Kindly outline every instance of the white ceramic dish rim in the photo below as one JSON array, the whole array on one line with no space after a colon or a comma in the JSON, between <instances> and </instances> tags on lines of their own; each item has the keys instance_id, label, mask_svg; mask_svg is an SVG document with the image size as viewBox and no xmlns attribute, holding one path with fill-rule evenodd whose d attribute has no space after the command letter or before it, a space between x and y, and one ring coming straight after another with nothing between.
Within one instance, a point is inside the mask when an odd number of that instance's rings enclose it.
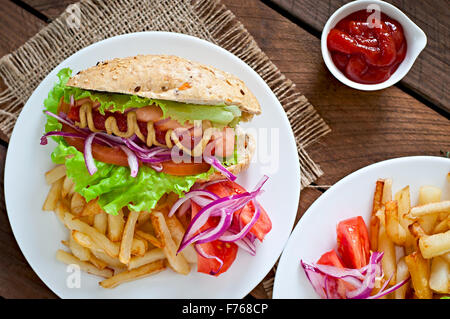
<instances>
[{"instance_id":1,"label":"white ceramic dish rim","mask_svg":"<svg viewBox=\"0 0 450 319\"><path fill-rule=\"evenodd\" d=\"M81 52L92 50L98 45L106 41L114 39L119 39L123 37L139 37L140 34L147 34L154 33L160 35L166 35L172 37L188 38L195 42L201 42L213 50L219 51L223 54L227 55L237 63L240 67L253 74L255 81L259 81L261 85L265 87L267 92L277 103L279 107L283 110L278 100L272 91L264 81L251 67L231 53L222 48L207 41L191 36L183 34L170 32L157 32L140 32L120 35L103 40L93 44L80 50L63 61L49 73L32 94L27 102L24 107L25 112L31 107L28 101L32 100L38 92L45 81L49 78L56 79L56 74L60 69L69 65L74 56ZM10 167L12 164L9 160L12 147L8 147L5 168L5 196L8 218L18 245L30 266L45 284L61 298L61 295L41 277L40 272L36 271L33 261L29 257L21 242L16 237L17 231L14 223L11 223L10 208L8 189L6 185L12 174ZM258 280L253 280L248 289L240 289L239 294L232 298L242 298L250 292L264 277L270 270L282 252L281 248L279 254L268 263ZM297 154L295 139L287 117L288 116L284 116L280 119L287 125L288 129L289 147L292 147L292 151ZM297 177L294 187L297 193L300 194L300 166L296 164L295 171L291 173ZM292 230L297 210L288 218L289 230L289 234ZM10 141L10 146L15 144L17 131L13 130ZM298 206L299 196L293 199L296 208ZM19 115L16 125L24 119ZM287 244L288 237L287 235L282 248Z\"/></svg>"},{"instance_id":2,"label":"white ceramic dish rim","mask_svg":"<svg viewBox=\"0 0 450 319\"><path fill-rule=\"evenodd\" d=\"M405 157L395 158L378 162L361 168L346 176L340 180L318 198L307 210L297 224L292 232L289 240L279 260L277 271L275 275L273 294L274 299L280 298L281 288L279 288L280 282L276 277L282 276L279 271L281 267L286 261L288 257L288 248L294 235L302 228L307 225L312 214L321 203L328 200L329 197L334 195L335 192L341 188L341 185L346 183L350 180L355 179L369 171L378 169L380 167L387 166L393 163L399 164L403 163L407 163L414 160L421 161L428 161L431 163L442 163L446 161L449 163L449 173L450 171L450 160L442 157L430 156L409 156ZM300 272L300 263L297 268Z\"/></svg>"},{"instance_id":3,"label":"white ceramic dish rim","mask_svg":"<svg viewBox=\"0 0 450 319\"><path fill-rule=\"evenodd\" d=\"M326 65L330 72L342 83L355 89L366 91L371 91L380 90L392 86L404 78L427 43L427 39L426 35L409 17L396 7L383 1L377 0L358 0L349 3L343 6L333 13L326 23L322 32L321 41L321 49L323 58ZM364 9L370 4L376 4L381 7L381 11L396 20L400 22L403 27L408 47L405 59L389 79L381 83L375 84L363 84L355 82L347 78L336 66L332 60L330 53L327 47L327 37L329 32L341 19L354 12L360 10ZM413 37L415 41L410 41Z\"/></svg>"}]
</instances>

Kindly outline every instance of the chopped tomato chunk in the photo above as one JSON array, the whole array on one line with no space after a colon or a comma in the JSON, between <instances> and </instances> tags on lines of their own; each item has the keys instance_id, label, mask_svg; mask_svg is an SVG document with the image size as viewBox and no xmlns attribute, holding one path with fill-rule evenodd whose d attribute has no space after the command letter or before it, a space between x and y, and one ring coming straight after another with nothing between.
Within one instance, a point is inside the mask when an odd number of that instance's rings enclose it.
<instances>
[{"instance_id":1,"label":"chopped tomato chunk","mask_svg":"<svg viewBox=\"0 0 450 319\"><path fill-rule=\"evenodd\" d=\"M358 269L364 266L369 262L370 252L368 230L361 216L351 218L340 222L337 226L337 244L339 253L345 266L348 268Z\"/></svg>"}]
</instances>

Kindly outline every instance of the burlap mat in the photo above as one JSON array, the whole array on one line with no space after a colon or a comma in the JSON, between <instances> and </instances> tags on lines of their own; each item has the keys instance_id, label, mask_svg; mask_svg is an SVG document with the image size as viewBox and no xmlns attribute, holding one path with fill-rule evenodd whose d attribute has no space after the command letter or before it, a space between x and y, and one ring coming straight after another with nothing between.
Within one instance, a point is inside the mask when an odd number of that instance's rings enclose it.
<instances>
[{"instance_id":1,"label":"burlap mat","mask_svg":"<svg viewBox=\"0 0 450 319\"><path fill-rule=\"evenodd\" d=\"M168 31L189 34L214 43L230 51L248 64L262 77L273 91L285 109L295 135L302 172L301 181L302 189L323 174L321 170L308 155L304 148L314 143L331 130L308 101L296 88L292 81L286 78L261 50L253 38L235 16L218 0L127 0L84 0L70 6L56 19L18 49L0 59L0 75L7 87L0 95L0 133L9 138L23 105L44 77L63 60L80 49L100 40L121 34L142 31ZM273 285L273 270L263 283L254 290L253 296L262 297L263 290L270 298Z\"/></svg>"}]
</instances>

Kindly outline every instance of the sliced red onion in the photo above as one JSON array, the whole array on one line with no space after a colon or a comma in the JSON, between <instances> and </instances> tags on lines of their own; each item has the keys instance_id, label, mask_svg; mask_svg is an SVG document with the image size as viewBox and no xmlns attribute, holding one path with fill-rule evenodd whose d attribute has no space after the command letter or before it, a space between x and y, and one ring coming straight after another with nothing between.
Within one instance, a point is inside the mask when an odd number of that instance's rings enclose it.
<instances>
[{"instance_id":1,"label":"sliced red onion","mask_svg":"<svg viewBox=\"0 0 450 319\"><path fill-rule=\"evenodd\" d=\"M201 197L195 197L191 199L194 202L202 208L207 205L211 203L214 200Z\"/></svg>"},{"instance_id":2,"label":"sliced red onion","mask_svg":"<svg viewBox=\"0 0 450 319\"><path fill-rule=\"evenodd\" d=\"M191 199L192 198L201 196L205 196L215 200L220 198L217 195L211 192L204 190L195 190L187 193L181 198L176 201L172 207L168 215L169 217L173 216L173 215L184 202Z\"/></svg>"},{"instance_id":3,"label":"sliced red onion","mask_svg":"<svg viewBox=\"0 0 450 319\"><path fill-rule=\"evenodd\" d=\"M389 289L385 290L390 279L383 286L378 294L370 296L374 288L376 278L382 275L381 260L384 253L376 252L372 252L368 265L359 269L348 269L324 265L313 264L309 264L301 260L301 264L307 277L315 290L322 298L337 298L360 299L373 299L381 297L399 288L410 279L407 279ZM341 295L337 289L339 286L337 280L343 280L351 284L356 289L345 291L345 295Z\"/></svg>"},{"instance_id":4,"label":"sliced red onion","mask_svg":"<svg viewBox=\"0 0 450 319\"><path fill-rule=\"evenodd\" d=\"M251 254L253 256L257 255L256 254L256 248L254 244L246 237L241 238L241 239L234 241L234 243L244 250ZM228 231L223 234L225 235L232 235L234 234Z\"/></svg>"},{"instance_id":5,"label":"sliced red onion","mask_svg":"<svg viewBox=\"0 0 450 319\"><path fill-rule=\"evenodd\" d=\"M79 133L73 133L58 131L51 131L42 136L41 139L40 144L43 145L47 145L48 142L47 137L52 136L59 136L77 138L86 138L86 135Z\"/></svg>"},{"instance_id":6,"label":"sliced red onion","mask_svg":"<svg viewBox=\"0 0 450 319\"><path fill-rule=\"evenodd\" d=\"M316 270L313 266L306 263L301 260L300 262L307 278L310 282L317 294L322 298L326 299L327 297L324 290L325 282L325 276Z\"/></svg>"},{"instance_id":7,"label":"sliced red onion","mask_svg":"<svg viewBox=\"0 0 450 319\"><path fill-rule=\"evenodd\" d=\"M408 282L411 278L409 276L408 278L393 286L383 291L384 290L380 290L380 292L372 296L370 296L366 299L377 299L382 297L396 290ZM390 279L386 282L389 283Z\"/></svg>"},{"instance_id":8,"label":"sliced red onion","mask_svg":"<svg viewBox=\"0 0 450 319\"><path fill-rule=\"evenodd\" d=\"M221 173L228 179L232 181L235 181L237 177L225 168L222 164L215 156L211 155L212 150L215 146L215 142L210 142L205 148L203 157L205 162L209 164L215 168L215 169Z\"/></svg>"},{"instance_id":9,"label":"sliced red onion","mask_svg":"<svg viewBox=\"0 0 450 319\"><path fill-rule=\"evenodd\" d=\"M137 156L128 148L125 146L121 145L119 146L122 150L127 156L128 164L130 168L131 174L129 174L133 177L136 177L138 173L139 168L139 164Z\"/></svg>"},{"instance_id":10,"label":"sliced red onion","mask_svg":"<svg viewBox=\"0 0 450 319\"><path fill-rule=\"evenodd\" d=\"M191 201L192 200L188 199L179 207L177 215L180 217L184 215L189 209L191 206Z\"/></svg>"},{"instance_id":11,"label":"sliced red onion","mask_svg":"<svg viewBox=\"0 0 450 319\"><path fill-rule=\"evenodd\" d=\"M314 264L314 267L319 271L325 274L333 277L336 278L342 279L349 276L354 277L362 281L365 277L360 271L359 269L340 268L328 265Z\"/></svg>"},{"instance_id":12,"label":"sliced red onion","mask_svg":"<svg viewBox=\"0 0 450 319\"><path fill-rule=\"evenodd\" d=\"M70 97L70 107L74 107L75 106L75 102L74 97L72 94Z\"/></svg>"},{"instance_id":13,"label":"sliced red onion","mask_svg":"<svg viewBox=\"0 0 450 319\"><path fill-rule=\"evenodd\" d=\"M163 162L166 162L171 160L171 158L169 155L163 156L156 156L151 158L141 157L140 154L136 153L136 157L137 155L139 159L140 160L145 163L154 164L159 164Z\"/></svg>"},{"instance_id":14,"label":"sliced red onion","mask_svg":"<svg viewBox=\"0 0 450 319\"><path fill-rule=\"evenodd\" d=\"M132 151L137 152L144 154L148 154L148 156L152 156L163 151L167 151L169 149L167 148L158 146L156 147L149 148L145 146L139 146L135 141L135 139L136 135L134 135L130 138L122 138L123 141Z\"/></svg>"},{"instance_id":15,"label":"sliced red onion","mask_svg":"<svg viewBox=\"0 0 450 319\"><path fill-rule=\"evenodd\" d=\"M61 117L63 116L57 115L49 111L45 111L44 113L51 117L55 118L60 122L68 126L77 131L86 133L86 130L80 129L79 127L75 126L73 122L71 120Z\"/></svg>"},{"instance_id":16,"label":"sliced red onion","mask_svg":"<svg viewBox=\"0 0 450 319\"><path fill-rule=\"evenodd\" d=\"M245 193L224 197L217 200L202 208L192 220L187 229L181 242L178 252L184 249L187 245L200 239L204 240L206 235L207 236L211 234L211 229L209 229L194 236L194 235L200 228L204 226L210 217L215 213L223 218L223 215L230 211L234 212L247 204L252 199L247 197L249 197L249 193ZM221 234L228 229L231 224L231 221L227 228L224 227L220 228L217 225L217 230L214 235ZM219 237L213 236L208 236L211 242ZM246 201L242 204L242 198Z\"/></svg>"},{"instance_id":17,"label":"sliced red onion","mask_svg":"<svg viewBox=\"0 0 450 319\"><path fill-rule=\"evenodd\" d=\"M370 294L374 288L375 284L376 277L381 275L381 266L380 264L383 253L373 252L370 257L368 265L369 267L366 274L361 286L357 288L346 293L347 298L352 299L365 299L370 296Z\"/></svg>"},{"instance_id":18,"label":"sliced red onion","mask_svg":"<svg viewBox=\"0 0 450 319\"><path fill-rule=\"evenodd\" d=\"M204 158L205 162L209 164L215 168L215 169L221 173L230 180L233 181L234 181L238 178L237 177L227 170L217 158L213 156L206 156L205 154Z\"/></svg>"},{"instance_id":19,"label":"sliced red onion","mask_svg":"<svg viewBox=\"0 0 450 319\"><path fill-rule=\"evenodd\" d=\"M247 192L217 199L204 207L194 216L185 233L181 242L178 252L184 249L189 244L197 241L200 242L208 242L218 239L231 225L233 213L246 205L262 192L262 187L268 178L265 174L251 193ZM195 235L206 223L210 216L221 216L221 222L223 219L223 223L219 223L215 228L206 230ZM235 240L242 239L248 232L252 225L248 226L250 227L244 229L244 234L239 233L239 237L233 239Z\"/></svg>"},{"instance_id":20,"label":"sliced red onion","mask_svg":"<svg viewBox=\"0 0 450 319\"><path fill-rule=\"evenodd\" d=\"M195 244L194 247L197 253L201 256L208 259L214 259L220 263L219 267L216 271L212 271L211 270L210 275L215 275L222 269L223 265L223 261L219 257L211 255L206 254L199 244Z\"/></svg>"},{"instance_id":21,"label":"sliced red onion","mask_svg":"<svg viewBox=\"0 0 450 319\"><path fill-rule=\"evenodd\" d=\"M155 171L160 172L164 169L163 168L162 165L151 165L151 169L152 167Z\"/></svg>"},{"instance_id":22,"label":"sliced red onion","mask_svg":"<svg viewBox=\"0 0 450 319\"><path fill-rule=\"evenodd\" d=\"M92 143L97 133L91 133L86 139L84 145L84 157L87 169L90 175L94 175L97 171L97 168L94 161L92 153Z\"/></svg>"},{"instance_id":23,"label":"sliced red onion","mask_svg":"<svg viewBox=\"0 0 450 319\"><path fill-rule=\"evenodd\" d=\"M121 137L113 136L115 135L108 134L104 132L97 132L97 134L103 137L109 141L113 143L118 146L120 145L124 145L125 144Z\"/></svg>"},{"instance_id":24,"label":"sliced red onion","mask_svg":"<svg viewBox=\"0 0 450 319\"><path fill-rule=\"evenodd\" d=\"M260 215L260 208L258 203L253 199L252 200L252 201L255 207L255 212L252 217L252 218L249 223L248 223L241 229L239 233L231 235L222 235L219 239L226 242L235 242L235 241L243 239L247 234L256 222Z\"/></svg>"}]
</instances>

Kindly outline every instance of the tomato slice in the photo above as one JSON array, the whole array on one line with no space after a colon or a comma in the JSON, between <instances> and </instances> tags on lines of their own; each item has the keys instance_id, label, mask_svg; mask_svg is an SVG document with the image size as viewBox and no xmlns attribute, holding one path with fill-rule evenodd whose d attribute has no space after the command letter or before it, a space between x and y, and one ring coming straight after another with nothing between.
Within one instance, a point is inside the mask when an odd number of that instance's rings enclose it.
<instances>
[{"instance_id":1,"label":"tomato slice","mask_svg":"<svg viewBox=\"0 0 450 319\"><path fill-rule=\"evenodd\" d=\"M197 175L206 172L210 169L210 165L204 162L200 163L176 163L172 161L162 163L163 168L162 172L166 173L170 175L180 176Z\"/></svg>"},{"instance_id":2,"label":"tomato slice","mask_svg":"<svg viewBox=\"0 0 450 319\"><path fill-rule=\"evenodd\" d=\"M218 240L207 243L199 244L201 248L206 254L218 257L223 261L223 265L219 272L213 275L218 276L228 270L234 261L236 257L238 249L237 245L231 242L225 242ZM197 271L202 273L211 274L217 271L221 264L216 260L212 258L205 258L197 254ZM218 217L214 218L209 218L207 222L200 230L201 231L216 226L218 222ZM196 204L192 202L191 207L192 218L200 211L200 207Z\"/></svg>"},{"instance_id":3,"label":"tomato slice","mask_svg":"<svg viewBox=\"0 0 450 319\"><path fill-rule=\"evenodd\" d=\"M348 268L358 269L368 264L370 252L368 231L366 226L362 217L358 215L358 217L351 218L340 222L337 226L337 241L338 251L343 260L343 264Z\"/></svg>"},{"instance_id":4,"label":"tomato slice","mask_svg":"<svg viewBox=\"0 0 450 319\"><path fill-rule=\"evenodd\" d=\"M102 162L122 166L128 166L128 162L126 154L118 147L113 147L105 146L94 143L92 143L92 154L95 159ZM63 137L70 146L74 146L79 152L84 152L84 140L79 138ZM73 129L63 124L62 131L69 132L76 132Z\"/></svg>"},{"instance_id":5,"label":"tomato slice","mask_svg":"<svg viewBox=\"0 0 450 319\"><path fill-rule=\"evenodd\" d=\"M213 184L207 187L207 191L208 190L216 194L220 197L230 196L230 195L243 193L247 191L238 184L234 182L230 181L224 181L224 182ZM272 225L270 218L265 210L259 204L260 210L260 216L250 230L250 232L256 236L262 242L267 233L271 231ZM255 211L255 208L252 202L251 202L242 209L236 212L235 211L235 216L239 216L240 221L245 225L249 223Z\"/></svg>"},{"instance_id":6,"label":"tomato slice","mask_svg":"<svg viewBox=\"0 0 450 319\"><path fill-rule=\"evenodd\" d=\"M334 249L323 254L317 262L317 264L332 266L342 268L344 268L344 266L341 260Z\"/></svg>"}]
</instances>

